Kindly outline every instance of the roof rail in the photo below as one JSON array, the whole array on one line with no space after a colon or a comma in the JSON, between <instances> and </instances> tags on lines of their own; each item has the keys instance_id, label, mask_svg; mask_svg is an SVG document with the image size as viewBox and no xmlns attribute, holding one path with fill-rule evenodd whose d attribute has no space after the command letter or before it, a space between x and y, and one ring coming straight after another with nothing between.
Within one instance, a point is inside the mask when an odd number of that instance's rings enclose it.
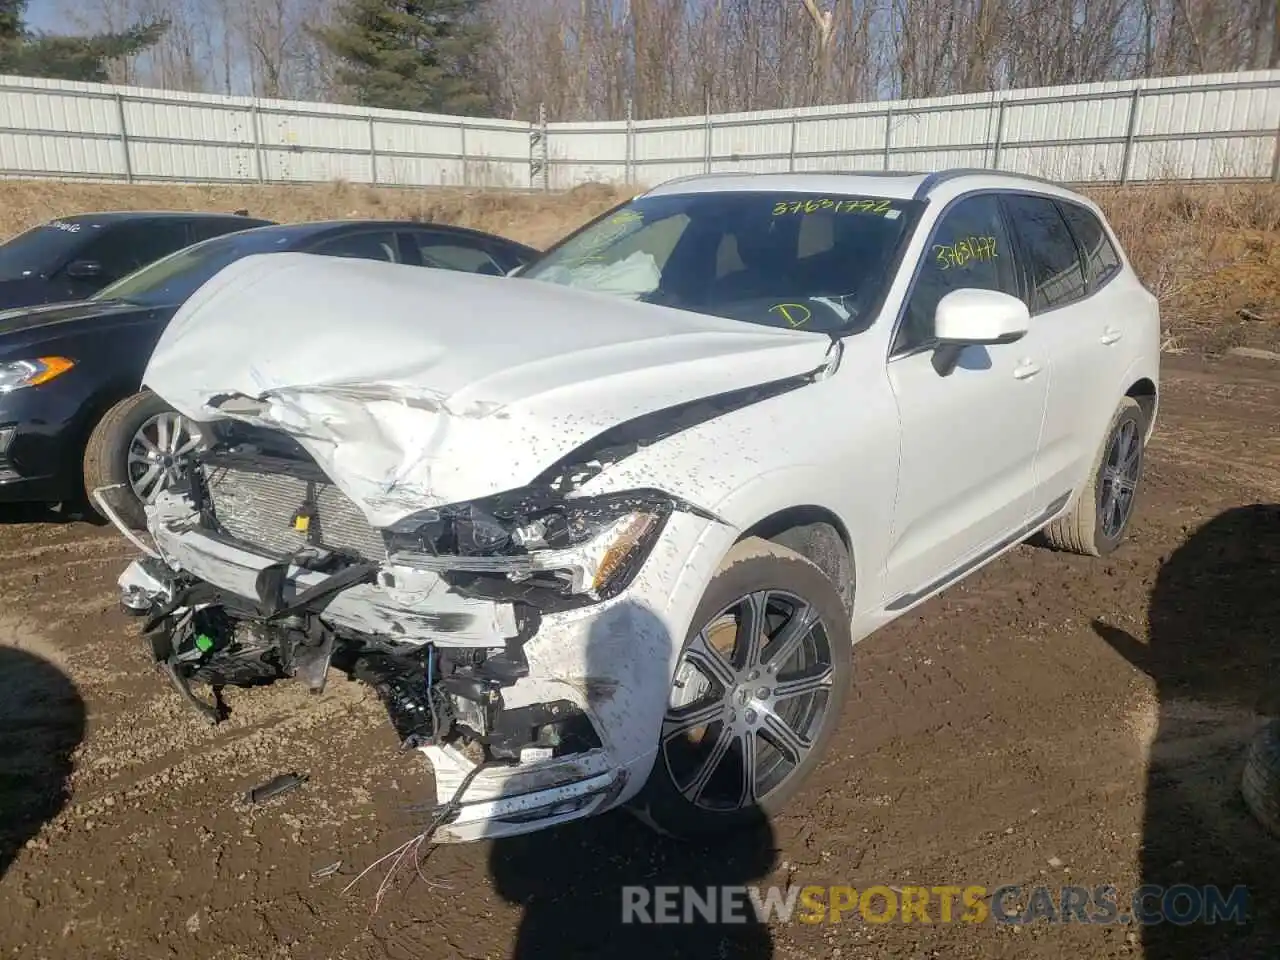
<instances>
[{"instance_id":1,"label":"roof rail","mask_svg":"<svg viewBox=\"0 0 1280 960\"><path fill-rule=\"evenodd\" d=\"M863 170L859 169L837 170L827 170L815 169L796 171L760 171L740 170L705 172L676 177L662 182L650 189L705 179L728 177L782 177L809 174L828 176L847 176L893 178L924 176L924 171L906 170Z\"/></svg>"},{"instance_id":2,"label":"roof rail","mask_svg":"<svg viewBox=\"0 0 1280 960\"><path fill-rule=\"evenodd\" d=\"M1022 173L994 170L986 168L951 168L934 172L926 176L915 192L914 199L920 200L927 196L933 189L945 182L964 176L981 175L1006 177L1031 183L1042 183L1063 189L1063 185L1050 179Z\"/></svg>"}]
</instances>

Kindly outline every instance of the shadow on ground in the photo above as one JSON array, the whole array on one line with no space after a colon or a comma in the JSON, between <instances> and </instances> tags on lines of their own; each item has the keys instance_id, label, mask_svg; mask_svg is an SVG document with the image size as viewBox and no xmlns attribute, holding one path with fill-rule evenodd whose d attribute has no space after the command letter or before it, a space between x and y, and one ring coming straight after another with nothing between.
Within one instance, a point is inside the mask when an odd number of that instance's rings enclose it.
<instances>
[{"instance_id":1,"label":"shadow on ground","mask_svg":"<svg viewBox=\"0 0 1280 960\"><path fill-rule=\"evenodd\" d=\"M39 502L23 503L0 504L0 525L85 523L99 527L107 525L108 521L100 517L86 504L50 504Z\"/></svg>"},{"instance_id":2,"label":"shadow on ground","mask_svg":"<svg viewBox=\"0 0 1280 960\"><path fill-rule=\"evenodd\" d=\"M524 908L512 956L513 960L601 958L641 958L767 960L774 956L769 928L755 920L750 904L740 897L742 923L708 922L695 915L692 923L660 924L623 923L624 887L639 886L652 893L657 886L719 888L759 883L770 870L774 859L772 832L766 822L715 846L690 845L664 839L626 813L613 813L560 828L495 842L489 868L501 897Z\"/></svg>"},{"instance_id":3,"label":"shadow on ground","mask_svg":"<svg viewBox=\"0 0 1280 960\"><path fill-rule=\"evenodd\" d=\"M29 651L0 646L0 878L4 874L20 850L64 805L73 754L85 731L85 706L74 684L57 666Z\"/></svg>"},{"instance_id":4,"label":"shadow on ground","mask_svg":"<svg viewBox=\"0 0 1280 960\"><path fill-rule=\"evenodd\" d=\"M1245 923L1166 922L1142 928L1145 960L1241 960L1276 956L1280 938L1280 841L1267 834L1248 813L1239 791L1246 746L1266 718L1280 713L1280 505L1256 505L1227 511L1201 527L1165 561L1158 575L1149 610L1149 642L1145 644L1116 628L1097 622L1094 629L1119 653L1154 680L1158 699L1158 723L1149 763L1141 865L1142 883L1169 889L1180 884L1217 886L1225 896L1239 884L1249 887L1249 917ZM1192 901L1185 896L1164 905L1176 916L1188 912ZM1146 906L1156 910L1161 900L1152 895Z\"/></svg>"}]
</instances>

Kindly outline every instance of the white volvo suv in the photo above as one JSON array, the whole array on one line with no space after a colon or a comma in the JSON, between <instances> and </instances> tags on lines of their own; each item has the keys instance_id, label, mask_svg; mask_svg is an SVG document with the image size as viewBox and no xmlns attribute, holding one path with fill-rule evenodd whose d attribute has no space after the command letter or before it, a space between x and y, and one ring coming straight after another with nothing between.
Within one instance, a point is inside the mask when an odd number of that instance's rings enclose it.
<instances>
[{"instance_id":1,"label":"white volvo suv","mask_svg":"<svg viewBox=\"0 0 1280 960\"><path fill-rule=\"evenodd\" d=\"M123 605L144 617L152 652L180 693L216 723L224 686L291 678L320 690L333 667L377 687L399 732L430 761L437 789L436 840L457 841L527 832L624 805L672 834L715 831L775 812L800 788L831 740L849 687L853 644L1036 533L1057 548L1101 556L1124 538L1158 404L1159 312L1096 206L1078 193L1028 177L959 170L920 174L711 175L668 182L595 219L513 277L496 278L290 253L247 258L223 270L184 305L156 347L144 383L199 427L205 444L183 481L148 507L150 542L120 578Z\"/></svg>"}]
</instances>

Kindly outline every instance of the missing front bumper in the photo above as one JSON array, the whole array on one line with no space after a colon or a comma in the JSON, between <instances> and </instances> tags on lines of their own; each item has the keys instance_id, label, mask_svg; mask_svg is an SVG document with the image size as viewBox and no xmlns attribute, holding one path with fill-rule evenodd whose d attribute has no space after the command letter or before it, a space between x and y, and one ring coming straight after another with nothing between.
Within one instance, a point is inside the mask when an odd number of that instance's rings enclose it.
<instances>
[{"instance_id":1,"label":"missing front bumper","mask_svg":"<svg viewBox=\"0 0 1280 960\"><path fill-rule=\"evenodd\" d=\"M476 769L475 763L453 747L428 746L420 749L433 769L439 809L451 803L456 809L437 829L433 838L438 842L455 843L517 835L591 815L611 807L627 783L627 770L614 766L606 750L598 749L566 758ZM459 789L470 775L472 779L459 795Z\"/></svg>"}]
</instances>

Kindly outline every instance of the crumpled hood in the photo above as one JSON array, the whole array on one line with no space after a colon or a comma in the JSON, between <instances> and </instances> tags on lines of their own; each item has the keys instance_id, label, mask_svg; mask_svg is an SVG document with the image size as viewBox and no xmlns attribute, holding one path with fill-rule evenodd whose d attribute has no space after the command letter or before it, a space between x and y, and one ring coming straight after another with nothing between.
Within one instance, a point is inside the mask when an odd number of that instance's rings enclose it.
<instances>
[{"instance_id":1,"label":"crumpled hood","mask_svg":"<svg viewBox=\"0 0 1280 960\"><path fill-rule=\"evenodd\" d=\"M375 526L386 526L422 508L477 498L526 484L578 446L621 422L689 401L822 368L832 343L823 335L765 327L650 305L541 282L297 253L273 253L236 260L199 289L175 315L154 350L143 382L185 416L201 422L227 417L286 432L294 437Z\"/></svg>"}]
</instances>

